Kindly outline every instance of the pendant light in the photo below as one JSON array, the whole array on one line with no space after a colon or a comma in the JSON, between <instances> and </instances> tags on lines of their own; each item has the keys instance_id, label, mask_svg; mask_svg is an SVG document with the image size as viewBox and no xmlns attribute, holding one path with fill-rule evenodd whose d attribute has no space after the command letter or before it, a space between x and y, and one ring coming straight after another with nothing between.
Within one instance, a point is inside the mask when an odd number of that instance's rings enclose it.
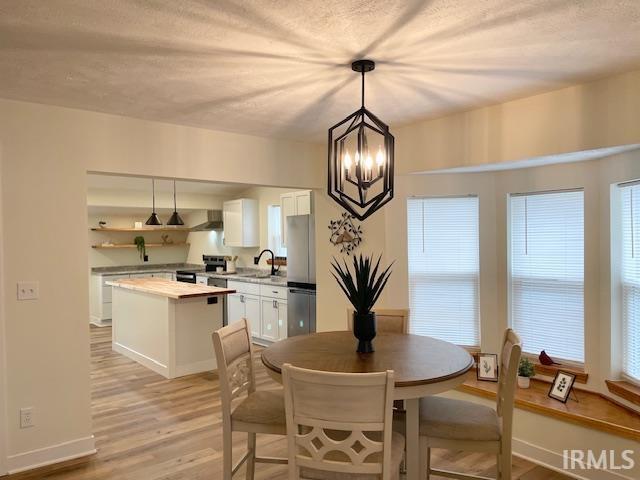
<instances>
[{"instance_id":1,"label":"pendant light","mask_svg":"<svg viewBox=\"0 0 640 480\"><path fill-rule=\"evenodd\" d=\"M152 213L146 222L146 225L153 226L158 226L162 225L162 223L159 218L156 212L155 211L155 179L152 179L152 198L153 206Z\"/></svg>"},{"instance_id":2,"label":"pendant light","mask_svg":"<svg viewBox=\"0 0 640 480\"><path fill-rule=\"evenodd\" d=\"M174 178L173 183L173 187L174 207L174 211L167 223L167 225L176 226L180 226L184 225L184 222L179 215L177 211L176 202L176 182Z\"/></svg>"},{"instance_id":3,"label":"pendant light","mask_svg":"<svg viewBox=\"0 0 640 480\"><path fill-rule=\"evenodd\" d=\"M394 137L389 131L389 127L365 107L365 73L375 70L375 63L370 60L357 60L352 63L352 70L361 74L361 108L329 129L328 134L328 194L339 204L359 220L364 220L392 199L394 186Z\"/></svg>"}]
</instances>

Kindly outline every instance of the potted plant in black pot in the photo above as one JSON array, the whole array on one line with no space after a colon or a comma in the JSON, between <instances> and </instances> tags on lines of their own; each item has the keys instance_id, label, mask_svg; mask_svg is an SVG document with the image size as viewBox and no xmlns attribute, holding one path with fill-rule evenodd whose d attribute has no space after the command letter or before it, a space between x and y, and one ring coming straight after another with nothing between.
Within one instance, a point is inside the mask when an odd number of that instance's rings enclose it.
<instances>
[{"instance_id":1,"label":"potted plant in black pot","mask_svg":"<svg viewBox=\"0 0 640 480\"><path fill-rule=\"evenodd\" d=\"M353 274L344 259L344 267L334 258L332 264L333 270L332 274L354 308L353 329L354 335L358 340L357 353L370 353L374 351L372 342L376 335L376 323L375 314L372 310L384 288L391 274L391 264L378 274L381 259L381 255L374 264L371 258L361 256L353 258Z\"/></svg>"}]
</instances>

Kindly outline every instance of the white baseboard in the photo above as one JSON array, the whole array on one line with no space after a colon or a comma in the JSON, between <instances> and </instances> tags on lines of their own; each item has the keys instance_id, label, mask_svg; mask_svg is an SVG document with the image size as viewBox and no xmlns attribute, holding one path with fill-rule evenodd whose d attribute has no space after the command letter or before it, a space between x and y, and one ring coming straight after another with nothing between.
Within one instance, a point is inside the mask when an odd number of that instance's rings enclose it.
<instances>
[{"instance_id":1,"label":"white baseboard","mask_svg":"<svg viewBox=\"0 0 640 480\"><path fill-rule=\"evenodd\" d=\"M585 470L569 470L563 469L563 456L553 451L549 450L519 439L514 438L512 442L513 455L522 458L531 462L580 480L634 480L633 478L620 473L609 470L597 470L593 469Z\"/></svg>"},{"instance_id":2,"label":"white baseboard","mask_svg":"<svg viewBox=\"0 0 640 480\"><path fill-rule=\"evenodd\" d=\"M8 468L8 473L12 474L45 466L89 455L96 453L94 437L92 434L91 436L78 439L22 453L14 455L10 455L7 460Z\"/></svg>"},{"instance_id":3,"label":"white baseboard","mask_svg":"<svg viewBox=\"0 0 640 480\"><path fill-rule=\"evenodd\" d=\"M115 341L112 344L112 349L117 352L135 361L166 378L169 378L169 367L149 357Z\"/></svg>"}]
</instances>

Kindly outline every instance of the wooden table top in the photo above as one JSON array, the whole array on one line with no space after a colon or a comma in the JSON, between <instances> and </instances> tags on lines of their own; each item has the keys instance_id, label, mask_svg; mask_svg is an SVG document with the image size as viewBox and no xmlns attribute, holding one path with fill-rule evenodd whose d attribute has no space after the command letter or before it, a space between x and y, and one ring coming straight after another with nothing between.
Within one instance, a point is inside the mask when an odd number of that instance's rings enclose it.
<instances>
[{"instance_id":1,"label":"wooden table top","mask_svg":"<svg viewBox=\"0 0 640 480\"><path fill-rule=\"evenodd\" d=\"M441 382L464 375L473 365L473 358L465 349L447 342L424 336L387 333L379 333L374 342L375 353L361 354L356 353L357 341L351 331L334 331L292 337L273 344L262 352L262 361L266 367L277 373L281 373L282 364L288 363L298 367L322 371L352 373L367 373L394 370L395 387L407 387Z\"/></svg>"},{"instance_id":2,"label":"wooden table top","mask_svg":"<svg viewBox=\"0 0 640 480\"><path fill-rule=\"evenodd\" d=\"M235 293L235 290L230 289L191 283L173 281L159 278L136 278L132 279L125 279L110 281L106 282L106 285L162 296L178 300L181 299L201 297L209 297L217 295L223 295Z\"/></svg>"}]
</instances>

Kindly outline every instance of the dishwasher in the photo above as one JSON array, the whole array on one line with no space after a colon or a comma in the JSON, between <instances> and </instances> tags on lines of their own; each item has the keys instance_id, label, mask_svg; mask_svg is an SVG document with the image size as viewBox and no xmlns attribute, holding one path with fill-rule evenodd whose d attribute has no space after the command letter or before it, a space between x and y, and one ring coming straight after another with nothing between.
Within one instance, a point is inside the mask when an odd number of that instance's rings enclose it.
<instances>
[{"instance_id":1,"label":"dishwasher","mask_svg":"<svg viewBox=\"0 0 640 480\"><path fill-rule=\"evenodd\" d=\"M227 288L227 280L222 278L213 278L209 277L207 282L209 286L213 286L223 288ZM227 295L221 295L222 300L223 318L223 326L228 325L227 304Z\"/></svg>"}]
</instances>

